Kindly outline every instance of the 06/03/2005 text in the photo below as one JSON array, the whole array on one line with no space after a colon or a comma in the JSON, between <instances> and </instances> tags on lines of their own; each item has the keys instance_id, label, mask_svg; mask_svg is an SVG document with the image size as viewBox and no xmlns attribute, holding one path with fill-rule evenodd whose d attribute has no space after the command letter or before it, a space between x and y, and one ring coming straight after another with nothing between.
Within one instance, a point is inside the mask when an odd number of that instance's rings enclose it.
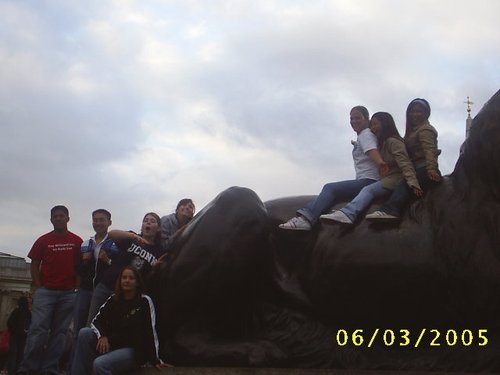
<instances>
[{"instance_id":1,"label":"06/03/2005 text","mask_svg":"<svg viewBox=\"0 0 500 375\"><path fill-rule=\"evenodd\" d=\"M361 329L352 330L352 333L344 329L338 329L336 336L336 342L338 346L346 346L348 345L372 347L377 342L386 346L394 346L418 348L420 346L429 346L433 347L446 346L451 347L461 345L465 347L472 346L485 346L488 344L487 329L479 329L475 330L469 329L458 330L452 329L444 330L423 328L415 333L408 329L384 329L376 328L371 334Z\"/></svg>"}]
</instances>

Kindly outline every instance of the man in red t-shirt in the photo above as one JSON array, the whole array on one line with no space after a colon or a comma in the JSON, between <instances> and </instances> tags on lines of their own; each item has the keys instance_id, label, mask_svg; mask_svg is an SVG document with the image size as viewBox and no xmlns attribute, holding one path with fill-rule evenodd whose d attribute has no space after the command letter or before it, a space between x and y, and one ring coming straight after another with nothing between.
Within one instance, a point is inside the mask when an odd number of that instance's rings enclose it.
<instances>
[{"instance_id":1,"label":"man in red t-shirt","mask_svg":"<svg viewBox=\"0 0 500 375\"><path fill-rule=\"evenodd\" d=\"M51 220L54 230L37 239L28 255L31 260L31 273L33 285L36 289L33 296L32 319L27 338L23 360L17 373L38 373L59 374L58 362L64 351L67 331L71 322L77 287L76 261L79 254L82 239L68 230L69 212L65 206L56 206L51 209Z\"/></svg>"}]
</instances>

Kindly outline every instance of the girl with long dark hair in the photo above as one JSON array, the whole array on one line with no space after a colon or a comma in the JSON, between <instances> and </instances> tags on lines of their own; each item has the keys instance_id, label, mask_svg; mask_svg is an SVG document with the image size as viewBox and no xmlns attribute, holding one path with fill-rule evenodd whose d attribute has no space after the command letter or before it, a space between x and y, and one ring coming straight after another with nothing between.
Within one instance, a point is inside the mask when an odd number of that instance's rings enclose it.
<instances>
[{"instance_id":1,"label":"girl with long dark hair","mask_svg":"<svg viewBox=\"0 0 500 375\"><path fill-rule=\"evenodd\" d=\"M413 165L407 153L404 142L397 129L393 118L388 112L377 112L372 117L370 123L370 129L376 136L378 140L380 152L384 161L386 162L389 168L389 172L378 181L363 188L360 192L351 202L341 209L329 214L320 216L323 222L338 222L348 224L353 224L359 214L367 208L374 199L385 196L390 194L395 187L404 179L413 190L416 195L421 195L422 191L416 177Z\"/></svg>"},{"instance_id":2,"label":"girl with long dark hair","mask_svg":"<svg viewBox=\"0 0 500 375\"><path fill-rule=\"evenodd\" d=\"M101 308L89 327L82 328L79 333L71 373L75 375L86 375L94 373L96 375L108 375L131 370L145 364L150 364L159 368L163 366L158 354L159 343L155 327L156 323L156 315L154 306L150 297L144 294L144 282L139 271L135 267L128 265L121 270L117 279L114 293Z\"/></svg>"},{"instance_id":3,"label":"girl with long dark hair","mask_svg":"<svg viewBox=\"0 0 500 375\"><path fill-rule=\"evenodd\" d=\"M143 217L141 229L139 234L132 231L114 230L109 231L108 236L116 245L119 251L110 259L110 266L102 276L100 282L96 287L93 294L89 310L88 323L90 323L96 314L99 308L113 292L113 287L122 268L127 265L131 265L138 269L144 279L146 279L153 266L164 253L161 241L160 217L155 212L149 212Z\"/></svg>"},{"instance_id":4,"label":"girl with long dark hair","mask_svg":"<svg viewBox=\"0 0 500 375\"><path fill-rule=\"evenodd\" d=\"M435 128L429 123L429 119L431 112L430 106L427 100L420 98L416 98L409 103L406 112L406 130L404 138L405 144L409 155L414 165L418 182L424 191L441 180L441 175L438 165L438 156L440 153L437 140L438 134ZM388 201L383 204L378 210L366 216L367 220L374 221L390 221L399 220L402 210L411 196L411 186L408 186L403 180L395 189ZM418 197L423 195L414 194Z\"/></svg>"}]
</instances>

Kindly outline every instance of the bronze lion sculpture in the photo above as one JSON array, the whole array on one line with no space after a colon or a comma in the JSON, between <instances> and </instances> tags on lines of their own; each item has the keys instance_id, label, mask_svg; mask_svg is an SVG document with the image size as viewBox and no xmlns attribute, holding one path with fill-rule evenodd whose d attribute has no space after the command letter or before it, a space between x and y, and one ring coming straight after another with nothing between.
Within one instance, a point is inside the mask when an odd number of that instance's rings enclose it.
<instances>
[{"instance_id":1,"label":"bronze lion sculpture","mask_svg":"<svg viewBox=\"0 0 500 375\"><path fill-rule=\"evenodd\" d=\"M362 220L349 227L338 225L319 225L307 233L283 231L277 227L313 197L284 198L263 203L252 190L236 187L227 189L202 210L175 240L171 259L160 267L153 277L152 291L158 307L159 333L164 357L176 365L282 367L318 367L368 369L393 369L476 371L500 371L500 90L486 104L476 117L453 172L421 199L413 201L398 224L375 225Z\"/></svg>"}]
</instances>

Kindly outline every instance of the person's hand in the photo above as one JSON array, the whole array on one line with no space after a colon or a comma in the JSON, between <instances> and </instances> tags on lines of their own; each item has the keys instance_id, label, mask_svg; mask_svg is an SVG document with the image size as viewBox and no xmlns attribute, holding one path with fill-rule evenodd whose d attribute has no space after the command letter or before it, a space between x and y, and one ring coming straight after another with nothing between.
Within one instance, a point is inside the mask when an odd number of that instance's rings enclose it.
<instances>
[{"instance_id":1,"label":"person's hand","mask_svg":"<svg viewBox=\"0 0 500 375\"><path fill-rule=\"evenodd\" d=\"M99 339L96 346L96 350L101 354L104 354L110 351L110 346L108 338L105 336L103 336L99 338Z\"/></svg>"},{"instance_id":2,"label":"person's hand","mask_svg":"<svg viewBox=\"0 0 500 375\"><path fill-rule=\"evenodd\" d=\"M93 256L92 252L86 252L82 254L82 259L83 261L87 261L92 259L92 254Z\"/></svg>"},{"instance_id":3,"label":"person's hand","mask_svg":"<svg viewBox=\"0 0 500 375\"><path fill-rule=\"evenodd\" d=\"M386 162L383 162L379 164L379 173L381 177L384 177L388 175L389 171L389 167Z\"/></svg>"},{"instance_id":4,"label":"person's hand","mask_svg":"<svg viewBox=\"0 0 500 375\"><path fill-rule=\"evenodd\" d=\"M107 264L111 263L110 262L110 259L107 254L106 251L102 250L100 250L98 257L99 260Z\"/></svg>"},{"instance_id":5,"label":"person's hand","mask_svg":"<svg viewBox=\"0 0 500 375\"><path fill-rule=\"evenodd\" d=\"M424 196L423 195L423 191L422 189L418 187L412 186L412 190L415 196L420 197Z\"/></svg>"},{"instance_id":6,"label":"person's hand","mask_svg":"<svg viewBox=\"0 0 500 375\"><path fill-rule=\"evenodd\" d=\"M192 219L193 215L191 214L179 214L178 216L178 220L181 226L183 226L185 225Z\"/></svg>"},{"instance_id":7,"label":"person's hand","mask_svg":"<svg viewBox=\"0 0 500 375\"><path fill-rule=\"evenodd\" d=\"M437 171L433 170L428 170L427 173L429 179L433 181L438 182L441 180L441 176L440 175Z\"/></svg>"},{"instance_id":8,"label":"person's hand","mask_svg":"<svg viewBox=\"0 0 500 375\"><path fill-rule=\"evenodd\" d=\"M148 367L154 367L158 370L160 370L163 368L170 368L174 367L174 366L168 363L162 362L157 363L153 365L152 366L151 362L145 363L147 364L140 366L145 368Z\"/></svg>"},{"instance_id":9,"label":"person's hand","mask_svg":"<svg viewBox=\"0 0 500 375\"><path fill-rule=\"evenodd\" d=\"M170 368L174 367L173 365L166 363L159 363L155 365L155 368L159 370L161 370L163 368Z\"/></svg>"}]
</instances>

